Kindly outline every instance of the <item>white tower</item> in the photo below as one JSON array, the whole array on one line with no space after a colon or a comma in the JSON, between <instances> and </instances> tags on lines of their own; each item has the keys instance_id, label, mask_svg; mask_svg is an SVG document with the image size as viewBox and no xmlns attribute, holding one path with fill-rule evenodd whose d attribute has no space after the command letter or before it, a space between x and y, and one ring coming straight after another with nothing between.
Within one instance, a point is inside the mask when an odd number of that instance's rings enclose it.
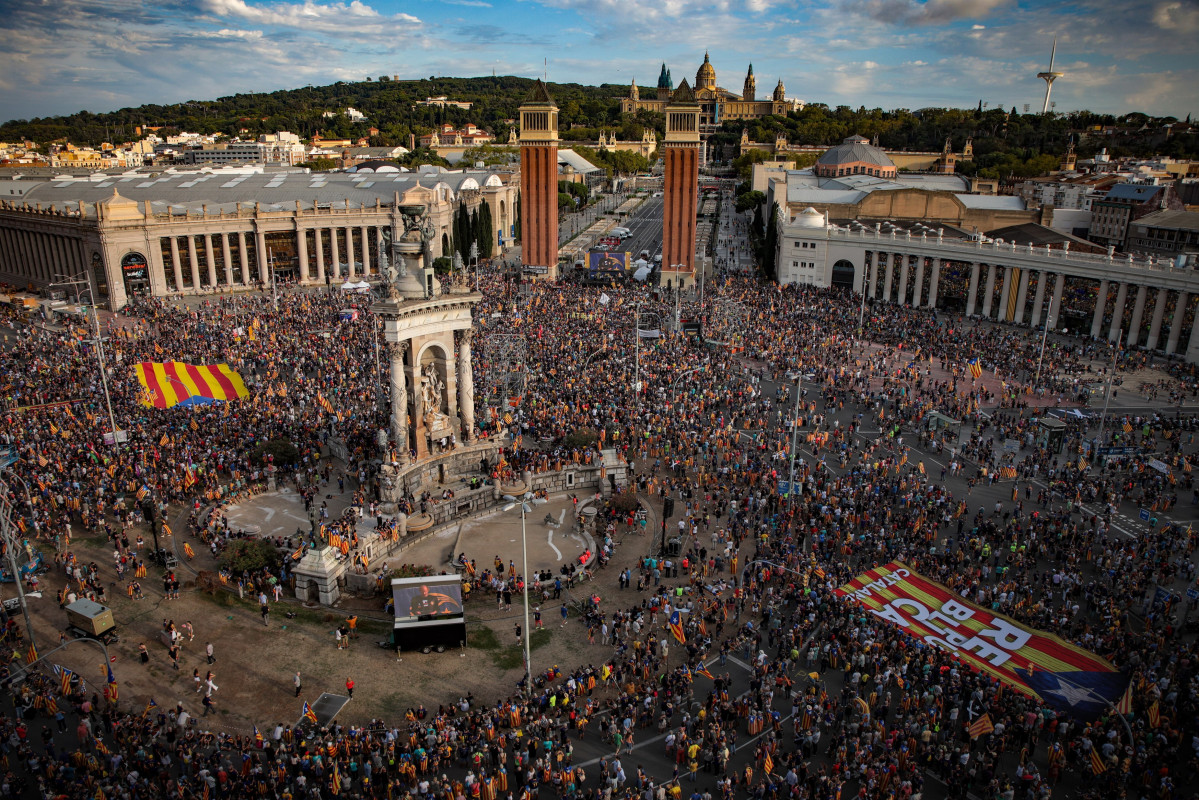
<instances>
[{"instance_id":1,"label":"white tower","mask_svg":"<svg viewBox=\"0 0 1199 800\"><path fill-rule=\"evenodd\" d=\"M1054 64L1056 48L1056 38L1055 36L1051 52L1051 58L1048 71L1038 73L1037 77L1045 81L1047 85L1042 114L1047 113L1049 109L1050 97L1053 83L1057 79L1063 77L1064 73L1060 72L1054 71Z\"/></svg>"}]
</instances>

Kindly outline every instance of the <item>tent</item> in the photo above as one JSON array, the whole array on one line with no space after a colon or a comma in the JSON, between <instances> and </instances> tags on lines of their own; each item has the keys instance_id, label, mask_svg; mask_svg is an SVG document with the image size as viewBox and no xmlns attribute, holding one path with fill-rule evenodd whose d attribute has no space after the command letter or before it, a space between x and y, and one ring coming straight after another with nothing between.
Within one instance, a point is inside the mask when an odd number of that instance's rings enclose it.
<instances>
[{"instance_id":1,"label":"tent","mask_svg":"<svg viewBox=\"0 0 1199 800\"><path fill-rule=\"evenodd\" d=\"M348 281L342 285L340 290L358 293L369 293L370 289L370 284L365 281L356 282Z\"/></svg>"}]
</instances>

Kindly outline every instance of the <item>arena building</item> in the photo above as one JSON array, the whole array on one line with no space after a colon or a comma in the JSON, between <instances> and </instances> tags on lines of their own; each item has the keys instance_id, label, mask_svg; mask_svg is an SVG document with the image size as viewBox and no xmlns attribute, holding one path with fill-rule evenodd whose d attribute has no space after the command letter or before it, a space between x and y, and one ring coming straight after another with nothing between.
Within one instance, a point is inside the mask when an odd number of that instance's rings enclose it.
<instances>
[{"instance_id":1,"label":"arena building","mask_svg":"<svg viewBox=\"0 0 1199 800\"><path fill-rule=\"evenodd\" d=\"M0 283L39 289L70 275L88 274L99 303L119 310L131 295L207 294L265 285L274 279L314 285L366 280L379 274L381 253L404 232L401 207L424 208L427 260L450 254L455 214L462 203L473 212L485 201L489 206L498 249L511 243L519 185L514 175L480 171L448 171L430 166L413 173L381 164L378 171L360 166L355 172L323 173L229 169L45 178L12 177L0 180Z\"/></svg>"}]
</instances>

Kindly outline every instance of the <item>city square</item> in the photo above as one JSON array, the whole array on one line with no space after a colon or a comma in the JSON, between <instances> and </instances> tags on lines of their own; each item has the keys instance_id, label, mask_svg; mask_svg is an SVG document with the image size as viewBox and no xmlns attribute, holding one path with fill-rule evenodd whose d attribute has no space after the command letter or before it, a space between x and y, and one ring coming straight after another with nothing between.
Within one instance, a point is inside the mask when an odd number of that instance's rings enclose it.
<instances>
[{"instance_id":1,"label":"city square","mask_svg":"<svg viewBox=\"0 0 1199 800\"><path fill-rule=\"evenodd\" d=\"M1035 188L974 170L974 134L936 151L889 148L856 130L819 146L751 141L748 126L803 114L783 84L759 100L751 64L740 95L720 87L708 52L691 84L662 66L655 94L633 82L611 101L628 124L660 115L640 133L601 131L594 166L548 81L534 78L496 132L444 121L472 103L434 95L417 104L442 121L420 139L443 164L396 161L393 145L344 145L337 159L271 163L304 147L287 137L189 150L217 164L194 171L0 175L0 481L4 798L406 798L410 800L862 800L1194 797L1199 763L1199 593L1193 525L1199 522L1199 283L1186 162L1177 182L1141 182L1149 167L1089 197L1087 236L1066 230L1084 211L1030 203ZM1073 137L1049 177L1081 176ZM1056 38L1044 81L1044 121L1053 121ZM1090 159L1094 182L1116 173L1105 148ZM504 155L473 147L507 133Z\"/></svg>"}]
</instances>

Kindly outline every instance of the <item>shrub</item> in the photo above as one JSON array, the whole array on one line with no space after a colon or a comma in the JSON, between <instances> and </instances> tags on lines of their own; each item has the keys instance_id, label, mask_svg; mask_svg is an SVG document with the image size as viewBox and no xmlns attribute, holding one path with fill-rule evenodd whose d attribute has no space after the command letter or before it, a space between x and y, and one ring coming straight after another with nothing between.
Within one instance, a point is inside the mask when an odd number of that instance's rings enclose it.
<instances>
[{"instance_id":1,"label":"shrub","mask_svg":"<svg viewBox=\"0 0 1199 800\"><path fill-rule=\"evenodd\" d=\"M260 443L255 447L251 454L251 462L265 465L272 462L267 462L267 456L273 456L273 464L277 467L290 466L298 462L300 455L299 450L288 438L278 437L268 441Z\"/></svg>"},{"instance_id":2,"label":"shrub","mask_svg":"<svg viewBox=\"0 0 1199 800\"><path fill-rule=\"evenodd\" d=\"M565 445L570 448L584 448L593 447L599 442L599 431L593 428L580 428L568 435L565 440Z\"/></svg>"},{"instance_id":3,"label":"shrub","mask_svg":"<svg viewBox=\"0 0 1199 800\"><path fill-rule=\"evenodd\" d=\"M623 515L636 510L640 506L636 496L632 491L614 495L609 499L609 508Z\"/></svg>"},{"instance_id":4,"label":"shrub","mask_svg":"<svg viewBox=\"0 0 1199 800\"><path fill-rule=\"evenodd\" d=\"M275 547L265 540L253 539L232 540L229 545L220 556L221 565L230 569L236 574L246 571L255 571L265 567L273 570L278 567L281 557Z\"/></svg>"}]
</instances>

